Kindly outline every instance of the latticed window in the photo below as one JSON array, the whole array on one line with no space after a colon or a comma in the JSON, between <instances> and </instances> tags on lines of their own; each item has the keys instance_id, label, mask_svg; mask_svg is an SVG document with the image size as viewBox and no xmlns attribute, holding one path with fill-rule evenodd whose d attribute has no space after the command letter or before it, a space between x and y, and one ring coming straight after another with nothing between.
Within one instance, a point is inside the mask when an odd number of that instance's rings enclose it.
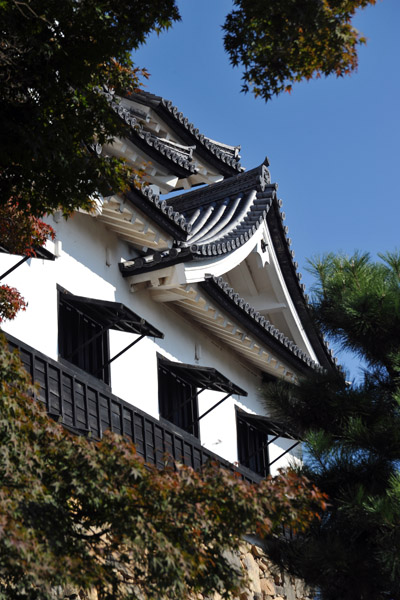
<instances>
[{"instance_id":1,"label":"latticed window","mask_svg":"<svg viewBox=\"0 0 400 600\"><path fill-rule=\"evenodd\" d=\"M159 361L158 372L159 406L160 416L166 419L187 432L199 438L198 413L197 388L175 374L163 363Z\"/></svg>"},{"instance_id":2,"label":"latticed window","mask_svg":"<svg viewBox=\"0 0 400 600\"><path fill-rule=\"evenodd\" d=\"M238 452L238 457L240 464L250 469L261 476L266 477L269 473L268 435L263 429L259 428L255 425L251 424L237 411L237 430Z\"/></svg>"},{"instance_id":3,"label":"latticed window","mask_svg":"<svg viewBox=\"0 0 400 600\"><path fill-rule=\"evenodd\" d=\"M109 356L108 330L101 324L92 319L83 311L71 305L61 297L59 304L59 353L61 357L108 384L110 383L110 372L108 364Z\"/></svg>"}]
</instances>

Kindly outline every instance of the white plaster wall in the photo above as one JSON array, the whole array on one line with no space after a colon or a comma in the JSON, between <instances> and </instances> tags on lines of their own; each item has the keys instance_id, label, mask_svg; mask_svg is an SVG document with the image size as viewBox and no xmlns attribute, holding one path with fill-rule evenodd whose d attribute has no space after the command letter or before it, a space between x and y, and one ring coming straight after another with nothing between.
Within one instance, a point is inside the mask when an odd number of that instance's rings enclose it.
<instances>
[{"instance_id":1,"label":"white plaster wall","mask_svg":"<svg viewBox=\"0 0 400 600\"><path fill-rule=\"evenodd\" d=\"M49 222L56 230L57 239L62 245L60 256L55 262L34 259L20 267L2 282L17 287L28 302L28 308L13 321L5 323L3 329L54 359L58 359L57 284L74 294L94 298L122 302L165 334L164 339L145 338L111 364L111 384L113 393L155 417L159 415L158 406L157 353L176 361L214 367L236 384L248 392L248 397L231 397L200 421L200 440L207 448L232 462L237 461L237 450L235 404L253 413L265 414L260 399L260 375L241 361L232 351L222 347L187 319L175 313L167 304L153 302L145 289L131 294L127 281L122 278L118 268L119 260L131 258L133 252L126 243L121 241L93 217L77 213L69 221ZM112 357L136 338L133 334L110 331L110 353ZM199 397L199 415L203 414L224 395L217 392L205 391ZM1 274L18 261L18 257L0 254ZM280 445L270 444L271 460L281 452ZM201 357L196 361L195 346L201 347ZM274 464L274 469L283 465L281 461Z\"/></svg>"}]
</instances>

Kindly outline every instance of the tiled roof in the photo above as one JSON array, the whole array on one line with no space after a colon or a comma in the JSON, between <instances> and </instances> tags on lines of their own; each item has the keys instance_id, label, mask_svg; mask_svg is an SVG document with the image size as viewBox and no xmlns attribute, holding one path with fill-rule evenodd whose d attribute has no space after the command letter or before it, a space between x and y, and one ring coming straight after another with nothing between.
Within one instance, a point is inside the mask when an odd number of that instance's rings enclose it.
<instances>
[{"instance_id":1,"label":"tiled roof","mask_svg":"<svg viewBox=\"0 0 400 600\"><path fill-rule=\"evenodd\" d=\"M127 196L144 211L146 208L145 198L159 214L154 216L161 225L160 220L174 225L176 238L175 246L181 250L183 256L196 260L202 259L207 256L215 256L230 253L244 244L251 238L263 222L276 195L277 184L271 184L266 162L259 167L214 184L163 201L147 186L142 187L141 191L133 190ZM130 263L130 267L122 268L122 272L127 275L133 274L135 263ZM146 264L149 270L154 267L149 259Z\"/></svg>"},{"instance_id":2,"label":"tiled roof","mask_svg":"<svg viewBox=\"0 0 400 600\"><path fill-rule=\"evenodd\" d=\"M240 146L230 146L211 139L203 134L179 110L172 102L159 96L147 92L141 91L137 93L129 95L128 98L135 101L150 107L174 128L178 127L180 135L190 144L194 143L196 146L196 151L209 161L218 163L219 169L224 176L229 176L239 172L243 171L239 157Z\"/></svg>"},{"instance_id":3,"label":"tiled roof","mask_svg":"<svg viewBox=\"0 0 400 600\"><path fill-rule=\"evenodd\" d=\"M108 100L112 109L126 122L131 129L130 136L132 142L136 145L144 149L148 156L160 162L171 161L174 165L173 169L184 170L178 174L182 175L188 175L198 172L198 168L193 161L193 154L194 146L187 146L160 138L145 129L140 120L145 120L138 110L132 109L128 109L115 100L114 94L109 91L103 91L104 94Z\"/></svg>"},{"instance_id":4,"label":"tiled roof","mask_svg":"<svg viewBox=\"0 0 400 600\"><path fill-rule=\"evenodd\" d=\"M323 367L314 361L290 339L278 329L267 319L257 311L243 298L221 277L213 277L208 278L205 282L200 284L202 288L210 294L214 300L221 300L221 296L224 296L223 304L228 304L229 313L234 308L239 320L245 323L252 333L271 346L271 342L274 343L275 349L280 353L284 348L294 357L308 367L310 367L317 371L321 371Z\"/></svg>"},{"instance_id":5,"label":"tiled roof","mask_svg":"<svg viewBox=\"0 0 400 600\"><path fill-rule=\"evenodd\" d=\"M291 240L288 236L288 227L284 225L285 213L281 211L282 201L277 199L276 184L271 184L266 162L260 167L225 180L163 201L147 187L136 193L136 203L141 197L145 205L140 207L148 212L149 204L161 227L168 225L175 238L174 247L160 252L150 252L146 255L120 264L120 270L124 277L160 269L181 262L187 262L230 253L248 241L266 218L283 276L306 333L314 348L321 365L326 368L333 368L336 360L312 322L308 306L308 300L291 245ZM291 354L308 366L316 369L316 364L300 349L282 333L274 327L221 279L212 279L203 284L209 291L212 286L219 289L219 298L228 297L241 312L246 320L251 319L259 332L275 339L281 347L287 348Z\"/></svg>"},{"instance_id":6,"label":"tiled roof","mask_svg":"<svg viewBox=\"0 0 400 600\"><path fill-rule=\"evenodd\" d=\"M141 185L140 188L132 186L130 191L126 193L127 199L146 214L159 225L174 237L176 241L185 239L193 227L189 224L183 214L173 208L166 199L161 199L160 195L155 193L150 185Z\"/></svg>"},{"instance_id":7,"label":"tiled roof","mask_svg":"<svg viewBox=\"0 0 400 600\"><path fill-rule=\"evenodd\" d=\"M188 199L183 196L175 197L171 201L173 207L181 211L187 221L191 226L191 230L188 234L186 240L179 242L179 246L189 248L194 257L200 258L225 254L237 249L245 243L252 237L263 222L276 195L277 184L271 184L268 170L264 164L260 167L237 176L208 188L208 195L202 189L194 191Z\"/></svg>"},{"instance_id":8,"label":"tiled roof","mask_svg":"<svg viewBox=\"0 0 400 600\"><path fill-rule=\"evenodd\" d=\"M288 234L289 229L284 223L286 216L282 209L282 200L277 199L272 204L267 219L269 231L272 238L274 248L286 285L306 333L317 355L318 359L323 366L327 368L337 368L342 371L342 367L337 365L337 361L321 333L317 330L315 325L311 318L309 307L309 298L306 293L306 288L305 284L301 283L302 275L298 270L298 264L295 260L295 253L291 246L292 241Z\"/></svg>"}]
</instances>

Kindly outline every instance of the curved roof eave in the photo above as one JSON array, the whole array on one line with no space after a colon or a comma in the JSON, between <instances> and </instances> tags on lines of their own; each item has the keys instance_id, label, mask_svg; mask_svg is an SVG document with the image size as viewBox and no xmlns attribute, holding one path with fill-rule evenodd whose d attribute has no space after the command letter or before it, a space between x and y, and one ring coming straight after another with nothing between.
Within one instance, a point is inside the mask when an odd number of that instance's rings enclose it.
<instances>
[{"instance_id":1,"label":"curved roof eave","mask_svg":"<svg viewBox=\"0 0 400 600\"><path fill-rule=\"evenodd\" d=\"M140 103L149 107L164 120L166 124L176 131L180 138L189 145L196 144L196 153L213 166L227 178L244 170L239 161L239 154L240 146L231 146L214 141L203 134L194 126L172 102L159 96L143 91L138 92L130 94L127 99Z\"/></svg>"},{"instance_id":2,"label":"curved roof eave","mask_svg":"<svg viewBox=\"0 0 400 600\"><path fill-rule=\"evenodd\" d=\"M269 173L264 164L259 167L230 179L164 201L147 186L133 187L127 194L128 199L159 225L175 236L174 250L162 252L163 267L169 266L172 260L174 264L188 260L204 263L206 268L214 258L236 257L227 259L230 265L224 272L233 268L238 261L244 260L259 239L268 212L276 196L277 185L270 183ZM211 219L212 229L207 226L207 219L203 220L202 225L194 237L193 224L190 219L190 214L206 207L229 204L231 198L236 196L241 200L233 202L234 208L226 222L222 220L220 226ZM120 266L124 276L131 276L138 272L149 271L160 267L160 254L156 253L153 260L147 256L144 266L142 261L129 261L129 266ZM212 231L214 235L210 238Z\"/></svg>"},{"instance_id":3,"label":"curved roof eave","mask_svg":"<svg viewBox=\"0 0 400 600\"><path fill-rule=\"evenodd\" d=\"M184 147L167 140L163 140L154 135L150 132L146 131L136 116L128 109L117 102L114 94L108 90L103 92L109 102L111 107L128 126L129 130L127 137L133 144L143 151L152 159L165 166L170 169L181 177L187 177L198 172L198 168L192 159L193 151L193 146Z\"/></svg>"},{"instance_id":4,"label":"curved roof eave","mask_svg":"<svg viewBox=\"0 0 400 600\"><path fill-rule=\"evenodd\" d=\"M226 311L230 314L248 330L250 334L254 336L273 351L279 357L284 360L289 361L299 372L306 373L308 369L312 369L316 371L321 371L324 367L312 360L308 354L302 350L291 340L275 327L248 303L225 282L222 277L217 277L211 276L199 284L202 289L218 304Z\"/></svg>"},{"instance_id":5,"label":"curved roof eave","mask_svg":"<svg viewBox=\"0 0 400 600\"><path fill-rule=\"evenodd\" d=\"M132 185L130 190L125 193L126 198L135 206L136 206L153 221L167 232L174 237L175 241L180 240L184 240L191 229L190 225L179 211L174 210L165 199L161 199L159 194L155 193L151 187L147 185L141 185L138 187Z\"/></svg>"},{"instance_id":6,"label":"curved roof eave","mask_svg":"<svg viewBox=\"0 0 400 600\"><path fill-rule=\"evenodd\" d=\"M310 313L309 300L308 295L305 293L306 287L301 281L302 276L298 269L298 264L295 260L295 254L291 247L291 240L288 236L288 227L283 224L286 217L285 213L281 211L282 205L282 200L277 199L273 204L268 214L267 218L268 228L273 242L274 248L283 276L284 280L297 312L300 318L307 336L311 343L321 365L328 369L338 369L336 358L334 359L332 350L328 348L323 336L317 328L313 321Z\"/></svg>"},{"instance_id":7,"label":"curved roof eave","mask_svg":"<svg viewBox=\"0 0 400 600\"><path fill-rule=\"evenodd\" d=\"M268 170L264 164L259 167L218 183L174 197L168 201L162 200L145 185L140 191L135 189L128 193L128 198L160 226L163 227L175 237L174 248L146 256L144 261L139 258L119 267L124 277L165 268L181 262L189 263L187 271L193 271L193 281L200 281L209 274L218 276L234 267L237 261L244 260L259 239L262 224L266 220L283 277L300 319L321 365L328 369L337 368L332 353L327 347L322 336L313 323L310 313L304 284L300 283L301 275L297 270L290 239L287 235L288 229L283 223L285 216L281 209L282 203L276 196L276 184L271 184ZM204 240L200 237L195 244L189 243L193 224L181 211L189 211L217 204L238 193L254 193L255 195L242 219L228 232L221 237L210 242ZM230 265L225 271L219 267L227 257ZM195 267L193 261L203 263Z\"/></svg>"}]
</instances>

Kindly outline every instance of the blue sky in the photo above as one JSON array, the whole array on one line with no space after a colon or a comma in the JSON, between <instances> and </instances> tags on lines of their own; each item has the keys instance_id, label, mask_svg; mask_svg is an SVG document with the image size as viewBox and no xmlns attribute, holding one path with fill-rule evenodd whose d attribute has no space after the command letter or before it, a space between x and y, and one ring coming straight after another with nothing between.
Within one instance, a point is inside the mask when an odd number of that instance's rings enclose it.
<instances>
[{"instance_id":1,"label":"blue sky","mask_svg":"<svg viewBox=\"0 0 400 600\"><path fill-rule=\"evenodd\" d=\"M400 112L400 82L398 30L400 19L400 0L381 0L357 14L354 24L369 40L359 51L359 69L352 76L339 79L333 77L295 85L291 94L284 94L267 103L248 94L241 93L241 68L232 69L223 48L221 26L233 3L227 0L182 0L177 2L183 20L159 36L153 35L133 57L137 65L148 69L151 75L146 89L170 100L205 134L224 143L241 145L242 164L248 169L257 166L268 156L272 181L278 183L292 243L303 279L309 290L313 279L305 270L307 258L330 251L351 253L356 249L369 251L375 257L377 252L400 248L399 236ZM346 356L341 360L350 367L352 376L357 376L357 365Z\"/></svg>"}]
</instances>

